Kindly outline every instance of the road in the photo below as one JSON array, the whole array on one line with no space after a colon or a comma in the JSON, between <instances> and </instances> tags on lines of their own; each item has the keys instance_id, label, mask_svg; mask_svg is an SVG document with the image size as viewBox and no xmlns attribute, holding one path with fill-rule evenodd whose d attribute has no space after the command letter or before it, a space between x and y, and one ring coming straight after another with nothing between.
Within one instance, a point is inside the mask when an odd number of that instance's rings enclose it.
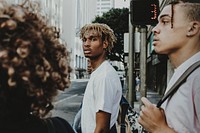
<instances>
[{"instance_id":1,"label":"road","mask_svg":"<svg viewBox=\"0 0 200 133\"><path fill-rule=\"evenodd\" d=\"M59 116L65 119L71 124L73 123L74 117L78 111L80 107L83 97L84 92L87 84L88 80L82 79L78 79L80 80L72 80L70 88L65 90L64 92L60 92L58 96L55 99L54 106L54 110L52 110L52 116ZM161 97L158 93L153 91L149 89L147 92L147 97L151 102L156 104ZM140 103L139 102L135 102L134 105L135 110L138 110L139 112L139 107ZM141 98L140 92L136 92L136 96L138 100L139 99ZM122 91L126 93L126 89Z\"/></svg>"},{"instance_id":2,"label":"road","mask_svg":"<svg viewBox=\"0 0 200 133\"><path fill-rule=\"evenodd\" d=\"M52 116L59 116L65 119L71 124L73 123L74 117L75 115L78 111L80 107L83 97L83 96L87 83L88 80L81 79L79 80L72 80L71 84L69 89L67 89L63 92L59 92L59 95L55 98L55 102L52 104L54 104L54 108L51 113L52 113Z\"/></svg>"}]
</instances>

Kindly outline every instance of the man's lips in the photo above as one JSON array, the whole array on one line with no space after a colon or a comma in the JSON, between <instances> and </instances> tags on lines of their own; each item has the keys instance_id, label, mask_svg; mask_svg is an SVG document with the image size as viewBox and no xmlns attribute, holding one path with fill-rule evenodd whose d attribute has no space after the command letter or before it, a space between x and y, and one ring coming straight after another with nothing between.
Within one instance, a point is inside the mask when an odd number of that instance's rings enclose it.
<instances>
[{"instance_id":1,"label":"man's lips","mask_svg":"<svg viewBox=\"0 0 200 133\"><path fill-rule=\"evenodd\" d=\"M153 41L158 41L159 39L155 37L154 36Z\"/></svg>"},{"instance_id":2,"label":"man's lips","mask_svg":"<svg viewBox=\"0 0 200 133\"><path fill-rule=\"evenodd\" d=\"M84 50L84 54L88 54L92 52L89 50Z\"/></svg>"},{"instance_id":3,"label":"man's lips","mask_svg":"<svg viewBox=\"0 0 200 133\"><path fill-rule=\"evenodd\" d=\"M153 44L155 47L156 43L157 42L160 40L157 38L153 38Z\"/></svg>"}]
</instances>

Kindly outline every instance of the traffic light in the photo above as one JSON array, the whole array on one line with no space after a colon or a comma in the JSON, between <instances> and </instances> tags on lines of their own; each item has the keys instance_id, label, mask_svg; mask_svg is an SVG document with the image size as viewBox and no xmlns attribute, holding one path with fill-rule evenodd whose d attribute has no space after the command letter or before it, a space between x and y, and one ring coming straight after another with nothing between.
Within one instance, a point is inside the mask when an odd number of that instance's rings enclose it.
<instances>
[{"instance_id":1,"label":"traffic light","mask_svg":"<svg viewBox=\"0 0 200 133\"><path fill-rule=\"evenodd\" d=\"M160 11L159 10L159 0L132 0L130 3L131 19L131 23L134 25L156 25L157 23L157 19Z\"/></svg>"}]
</instances>

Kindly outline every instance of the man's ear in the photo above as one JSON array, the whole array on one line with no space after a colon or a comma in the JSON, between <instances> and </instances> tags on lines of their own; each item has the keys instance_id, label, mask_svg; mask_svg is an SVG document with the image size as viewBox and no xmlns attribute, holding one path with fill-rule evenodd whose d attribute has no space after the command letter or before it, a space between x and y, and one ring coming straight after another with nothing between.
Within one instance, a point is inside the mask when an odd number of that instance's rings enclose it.
<instances>
[{"instance_id":1,"label":"man's ear","mask_svg":"<svg viewBox=\"0 0 200 133\"><path fill-rule=\"evenodd\" d=\"M106 49L107 49L108 45L108 41L106 39L103 43L103 48Z\"/></svg>"},{"instance_id":2,"label":"man's ear","mask_svg":"<svg viewBox=\"0 0 200 133\"><path fill-rule=\"evenodd\" d=\"M200 32L200 22L196 21L191 21L193 22L190 22L187 33L188 38L190 36L194 36L196 34Z\"/></svg>"}]
</instances>

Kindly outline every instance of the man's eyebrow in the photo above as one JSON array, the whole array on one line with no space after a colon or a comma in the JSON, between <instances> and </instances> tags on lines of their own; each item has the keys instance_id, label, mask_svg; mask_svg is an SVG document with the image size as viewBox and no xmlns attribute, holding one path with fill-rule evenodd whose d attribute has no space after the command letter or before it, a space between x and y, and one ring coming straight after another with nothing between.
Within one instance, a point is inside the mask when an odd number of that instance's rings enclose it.
<instances>
[{"instance_id":1,"label":"man's eyebrow","mask_svg":"<svg viewBox=\"0 0 200 133\"><path fill-rule=\"evenodd\" d=\"M83 38L94 38L99 36L96 35L92 35L88 36Z\"/></svg>"},{"instance_id":2,"label":"man's eyebrow","mask_svg":"<svg viewBox=\"0 0 200 133\"><path fill-rule=\"evenodd\" d=\"M93 37L91 38L95 37L99 37L96 35L92 35L88 37Z\"/></svg>"},{"instance_id":3,"label":"man's eyebrow","mask_svg":"<svg viewBox=\"0 0 200 133\"><path fill-rule=\"evenodd\" d=\"M159 16L158 20L159 18L159 20L165 17L167 17L171 18L172 17L168 14L164 14L160 16Z\"/></svg>"}]
</instances>

